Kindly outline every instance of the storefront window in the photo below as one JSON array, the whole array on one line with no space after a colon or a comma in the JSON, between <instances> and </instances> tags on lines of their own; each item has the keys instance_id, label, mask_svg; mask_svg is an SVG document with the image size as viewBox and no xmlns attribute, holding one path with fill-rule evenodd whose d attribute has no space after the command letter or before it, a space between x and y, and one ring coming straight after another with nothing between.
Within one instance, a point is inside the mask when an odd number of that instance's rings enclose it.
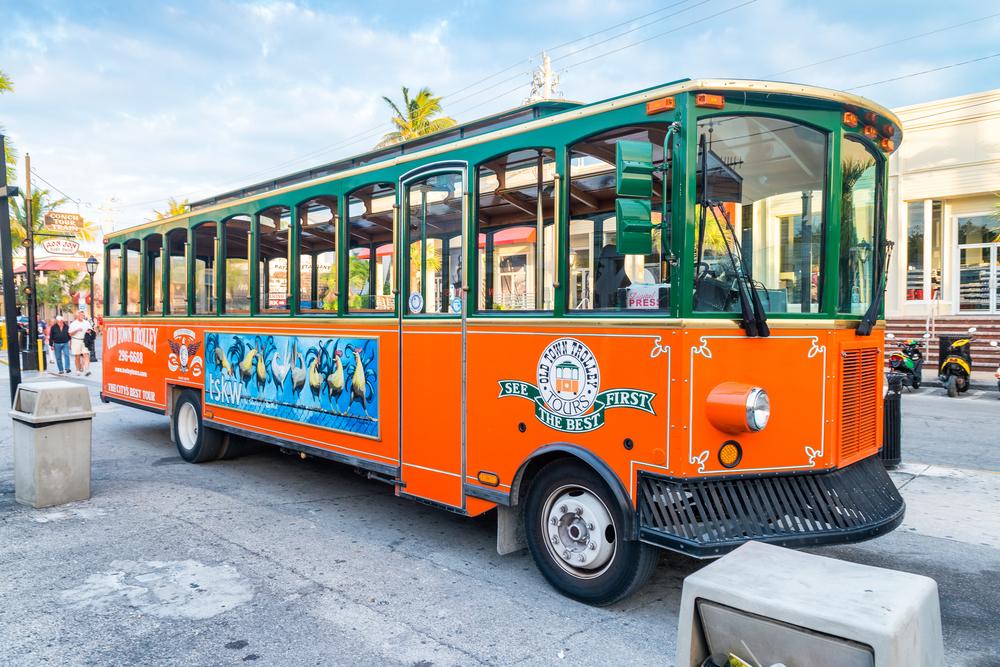
<instances>
[{"instance_id":1,"label":"storefront window","mask_svg":"<svg viewBox=\"0 0 1000 667\"><path fill-rule=\"evenodd\" d=\"M924 201L908 202L907 209L907 270L906 299L919 301L925 299L924 284L924 247L925 243L924 222Z\"/></svg>"},{"instance_id":2,"label":"storefront window","mask_svg":"<svg viewBox=\"0 0 1000 667\"><path fill-rule=\"evenodd\" d=\"M875 207L878 171L876 161L872 153L856 140L844 139L841 150L842 188L841 199L841 220L839 312L863 315L871 302L874 287L875 245Z\"/></svg>"},{"instance_id":3,"label":"storefront window","mask_svg":"<svg viewBox=\"0 0 1000 667\"><path fill-rule=\"evenodd\" d=\"M739 261L739 248L758 288L765 311L770 314L787 312L804 313L819 311L822 291L825 187L827 176L827 134L787 120L752 116L729 116L704 119L698 123L699 146L704 138L705 155L700 154L697 181L699 200L708 201L703 238L696 238L694 310L736 312L739 308L734 261ZM707 191L701 164L703 160L707 167ZM695 207L700 221L701 208Z\"/></svg>"}]
</instances>

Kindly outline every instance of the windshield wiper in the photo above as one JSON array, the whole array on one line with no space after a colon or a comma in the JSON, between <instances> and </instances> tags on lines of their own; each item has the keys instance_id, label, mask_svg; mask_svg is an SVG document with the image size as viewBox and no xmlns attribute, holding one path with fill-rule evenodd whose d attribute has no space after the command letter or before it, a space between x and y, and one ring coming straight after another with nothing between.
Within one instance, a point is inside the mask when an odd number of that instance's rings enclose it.
<instances>
[{"instance_id":1,"label":"windshield wiper","mask_svg":"<svg viewBox=\"0 0 1000 667\"><path fill-rule=\"evenodd\" d=\"M749 337L768 337L770 333L766 320L766 315L761 301L730 219L720 202L714 202L709 198L707 152L707 148L704 133L699 140L701 153L702 195L700 200L699 233L696 270L701 266L707 219L707 210L711 211L725 246L727 254L734 271L735 279L741 310L741 326ZM715 210L717 206L721 211L732 238L732 247L726 238L726 234ZM702 275L696 278L695 290L696 294ZM733 247L736 252L734 256Z\"/></svg>"},{"instance_id":2,"label":"windshield wiper","mask_svg":"<svg viewBox=\"0 0 1000 667\"><path fill-rule=\"evenodd\" d=\"M870 335L882 306L883 301L886 288L886 283L892 252L894 245L894 241L885 241L885 251L884 262L882 267L877 290L868 308L856 330L856 335L861 336L866 336Z\"/></svg>"},{"instance_id":3,"label":"windshield wiper","mask_svg":"<svg viewBox=\"0 0 1000 667\"><path fill-rule=\"evenodd\" d=\"M737 283L741 298L741 304L745 301L750 305L755 330L752 334L748 329L748 335L763 337L768 337L770 332L765 311L757 288L739 242L736 235L735 229L725 209L720 202L707 201L720 232L725 240L725 234L716 212L716 207L721 212L733 242L734 253L727 241L726 245L727 251L737 277Z\"/></svg>"}]
</instances>

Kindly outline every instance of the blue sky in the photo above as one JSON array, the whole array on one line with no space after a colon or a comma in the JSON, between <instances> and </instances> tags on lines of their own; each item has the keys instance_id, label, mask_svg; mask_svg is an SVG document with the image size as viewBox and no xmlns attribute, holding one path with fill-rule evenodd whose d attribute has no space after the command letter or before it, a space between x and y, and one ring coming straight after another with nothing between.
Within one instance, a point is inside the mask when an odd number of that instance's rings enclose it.
<instances>
[{"instance_id":1,"label":"blue sky","mask_svg":"<svg viewBox=\"0 0 1000 667\"><path fill-rule=\"evenodd\" d=\"M0 0L0 68L14 80L16 92L0 96L0 122L22 152L30 151L35 171L80 202L83 215L119 227L144 221L169 195L196 198L369 149L387 129L388 114L381 95L398 96L399 85L426 86L443 95L446 112L463 121L515 106L527 96L530 73L543 49L549 49L566 98L592 101L682 77L774 78L845 89L1000 52L1000 15L1000 5L975 1L797 2L790 0L540 0L517 2L470 0L397 2L68 2ZM881 103L898 106L1000 87L1000 57L855 91ZM972 23L844 58L840 56L968 21Z\"/></svg>"}]
</instances>

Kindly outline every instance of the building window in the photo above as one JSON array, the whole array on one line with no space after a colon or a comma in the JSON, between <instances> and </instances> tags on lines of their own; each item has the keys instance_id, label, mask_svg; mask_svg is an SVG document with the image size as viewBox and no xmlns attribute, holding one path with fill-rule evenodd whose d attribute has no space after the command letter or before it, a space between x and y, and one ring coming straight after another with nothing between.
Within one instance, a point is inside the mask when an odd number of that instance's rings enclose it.
<instances>
[{"instance_id":1,"label":"building window","mask_svg":"<svg viewBox=\"0 0 1000 667\"><path fill-rule=\"evenodd\" d=\"M555 163L554 151L550 149L526 149L500 156L484 163L477 170L478 185L477 248L479 280L478 309L482 311L518 311L551 310L553 302L553 262L552 249Z\"/></svg>"},{"instance_id":2,"label":"building window","mask_svg":"<svg viewBox=\"0 0 1000 667\"><path fill-rule=\"evenodd\" d=\"M906 301L919 301L932 300L941 298L942 253L942 201L921 200L907 203L906 220L907 251L906 258Z\"/></svg>"},{"instance_id":3,"label":"building window","mask_svg":"<svg viewBox=\"0 0 1000 667\"><path fill-rule=\"evenodd\" d=\"M908 202L907 209L907 247L906 300L911 301L921 301L925 299L924 282L925 225L924 214L924 201Z\"/></svg>"}]
</instances>

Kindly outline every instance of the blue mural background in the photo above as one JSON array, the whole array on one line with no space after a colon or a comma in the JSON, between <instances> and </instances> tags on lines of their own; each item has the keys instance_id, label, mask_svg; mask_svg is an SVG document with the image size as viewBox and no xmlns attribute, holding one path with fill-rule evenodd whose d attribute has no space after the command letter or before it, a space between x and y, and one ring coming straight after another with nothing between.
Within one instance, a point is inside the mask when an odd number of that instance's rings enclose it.
<instances>
[{"instance_id":1,"label":"blue mural background","mask_svg":"<svg viewBox=\"0 0 1000 667\"><path fill-rule=\"evenodd\" d=\"M323 338L304 336L261 335L208 332L205 338L205 390L206 403L371 437L378 437L379 402L378 395L378 340L363 338Z\"/></svg>"}]
</instances>

